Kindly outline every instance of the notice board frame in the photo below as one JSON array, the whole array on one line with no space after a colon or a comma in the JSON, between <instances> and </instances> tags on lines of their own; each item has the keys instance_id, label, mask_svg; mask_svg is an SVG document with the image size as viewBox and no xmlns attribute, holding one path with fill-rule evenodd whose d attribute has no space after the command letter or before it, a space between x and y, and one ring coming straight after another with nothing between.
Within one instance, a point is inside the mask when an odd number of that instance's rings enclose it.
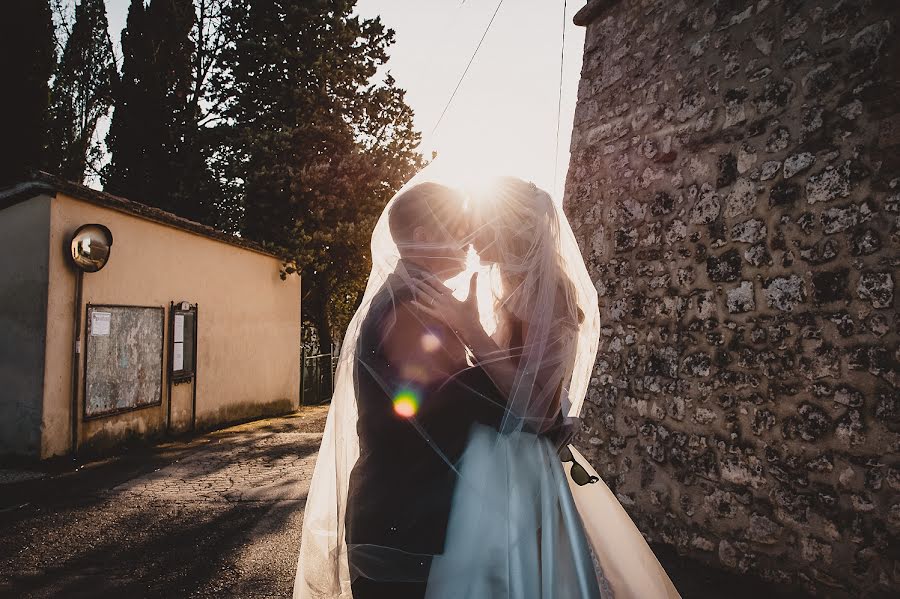
<instances>
[{"instance_id":1,"label":"notice board frame","mask_svg":"<svg viewBox=\"0 0 900 599\"><path fill-rule=\"evenodd\" d=\"M172 387L179 384L190 383L191 387L191 432L196 431L196 396L198 365L198 356L197 352L199 332L199 303L191 303L187 301L170 301L169 305L168 330L169 337L165 344L169 348L167 365L168 371L167 387L168 391L167 396L166 431L171 433L172 413ZM193 368L189 371L182 370L174 371L175 318L179 314L191 314L193 318L193 328L191 341Z\"/></svg>"},{"instance_id":2,"label":"notice board frame","mask_svg":"<svg viewBox=\"0 0 900 599\"><path fill-rule=\"evenodd\" d=\"M112 304L108 303L96 304L88 302L85 306L84 332L85 344L85 350L83 356L83 371L81 411L83 420L87 421L110 417L124 413L162 406L163 386L165 382L165 351L166 339L165 335L166 321L166 311L164 306L159 306L124 304ZM160 337L161 341L160 356L160 381L158 398L152 403L145 403L91 414L87 413L88 358L90 354L91 331L89 330L90 324L89 320L92 309L101 309L103 308L134 308L158 310L161 314L160 323Z\"/></svg>"},{"instance_id":3,"label":"notice board frame","mask_svg":"<svg viewBox=\"0 0 900 599\"><path fill-rule=\"evenodd\" d=\"M180 301L176 302L172 301L169 306L169 317L168 321L169 337L169 355L168 366L170 383L175 385L190 382L195 379L197 368L198 308L198 304ZM192 326L190 346L191 350L191 370L174 370L175 321L176 316L190 314L192 318ZM189 344L183 341L185 348Z\"/></svg>"}]
</instances>

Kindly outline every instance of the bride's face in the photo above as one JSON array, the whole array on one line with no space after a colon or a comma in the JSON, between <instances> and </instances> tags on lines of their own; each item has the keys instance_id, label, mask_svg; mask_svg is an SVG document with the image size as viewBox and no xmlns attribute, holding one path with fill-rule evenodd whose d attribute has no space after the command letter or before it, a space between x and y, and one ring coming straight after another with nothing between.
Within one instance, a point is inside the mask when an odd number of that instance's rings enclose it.
<instances>
[{"instance_id":1,"label":"bride's face","mask_svg":"<svg viewBox=\"0 0 900 599\"><path fill-rule=\"evenodd\" d=\"M481 195L475 203L472 215L472 244L482 264L497 264L502 270L504 266L516 266L507 262L516 260L509 250L517 245L516 239L519 235L511 225L511 221L516 222L515 217L506 200L494 194Z\"/></svg>"},{"instance_id":2,"label":"bride's face","mask_svg":"<svg viewBox=\"0 0 900 599\"><path fill-rule=\"evenodd\" d=\"M500 255L498 243L498 232L491 222L487 222L479 225L477 230L472 237L472 244L479 257L481 263L496 263L500 262Z\"/></svg>"}]
</instances>

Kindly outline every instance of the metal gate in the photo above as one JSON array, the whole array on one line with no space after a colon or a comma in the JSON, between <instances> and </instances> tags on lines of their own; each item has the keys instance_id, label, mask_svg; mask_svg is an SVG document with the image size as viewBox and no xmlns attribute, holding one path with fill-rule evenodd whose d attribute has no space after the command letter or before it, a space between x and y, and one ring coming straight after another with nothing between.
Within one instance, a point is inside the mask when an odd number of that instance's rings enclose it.
<instances>
[{"instance_id":1,"label":"metal gate","mask_svg":"<svg viewBox=\"0 0 900 599\"><path fill-rule=\"evenodd\" d=\"M300 401L301 405L315 405L330 401L334 387L334 378L338 357L333 347L331 352L311 355L302 354L301 383L301 396Z\"/></svg>"}]
</instances>

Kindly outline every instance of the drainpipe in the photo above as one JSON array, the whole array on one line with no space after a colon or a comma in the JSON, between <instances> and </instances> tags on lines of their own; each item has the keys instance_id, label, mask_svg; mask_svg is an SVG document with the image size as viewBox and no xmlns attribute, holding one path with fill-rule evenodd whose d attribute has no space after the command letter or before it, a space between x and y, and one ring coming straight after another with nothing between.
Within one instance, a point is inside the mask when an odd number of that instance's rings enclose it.
<instances>
[{"instance_id":1,"label":"drainpipe","mask_svg":"<svg viewBox=\"0 0 900 599\"><path fill-rule=\"evenodd\" d=\"M81 350L81 313L82 295L84 271L78 269L76 273L73 321L74 343L71 365L71 452L74 458L78 448L79 403L78 398L79 370Z\"/></svg>"},{"instance_id":2,"label":"drainpipe","mask_svg":"<svg viewBox=\"0 0 900 599\"><path fill-rule=\"evenodd\" d=\"M197 413L196 406L196 395L198 372L198 366L199 360L197 351L199 332L199 304L193 305L194 313L193 350L193 363L194 370L192 383L191 424L191 431L196 432Z\"/></svg>"},{"instance_id":3,"label":"drainpipe","mask_svg":"<svg viewBox=\"0 0 900 599\"><path fill-rule=\"evenodd\" d=\"M169 347L166 371L167 399L167 404L165 420L165 432L168 436L171 432L172 406L172 394L173 384L172 380L173 364L173 350L172 352L174 329L174 314L175 306L174 301L170 301L169 310L167 318L168 322L168 337L167 342Z\"/></svg>"}]
</instances>

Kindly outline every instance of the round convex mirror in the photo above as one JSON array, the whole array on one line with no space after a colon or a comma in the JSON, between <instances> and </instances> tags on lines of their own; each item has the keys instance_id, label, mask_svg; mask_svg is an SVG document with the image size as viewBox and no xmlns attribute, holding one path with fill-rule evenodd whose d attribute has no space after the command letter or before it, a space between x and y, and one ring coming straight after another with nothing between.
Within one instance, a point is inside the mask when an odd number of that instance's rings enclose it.
<instances>
[{"instance_id":1,"label":"round convex mirror","mask_svg":"<svg viewBox=\"0 0 900 599\"><path fill-rule=\"evenodd\" d=\"M76 267L87 272L96 272L103 268L108 261L113 240L110 230L105 226L97 224L87 224L78 228L71 239L71 257Z\"/></svg>"}]
</instances>

